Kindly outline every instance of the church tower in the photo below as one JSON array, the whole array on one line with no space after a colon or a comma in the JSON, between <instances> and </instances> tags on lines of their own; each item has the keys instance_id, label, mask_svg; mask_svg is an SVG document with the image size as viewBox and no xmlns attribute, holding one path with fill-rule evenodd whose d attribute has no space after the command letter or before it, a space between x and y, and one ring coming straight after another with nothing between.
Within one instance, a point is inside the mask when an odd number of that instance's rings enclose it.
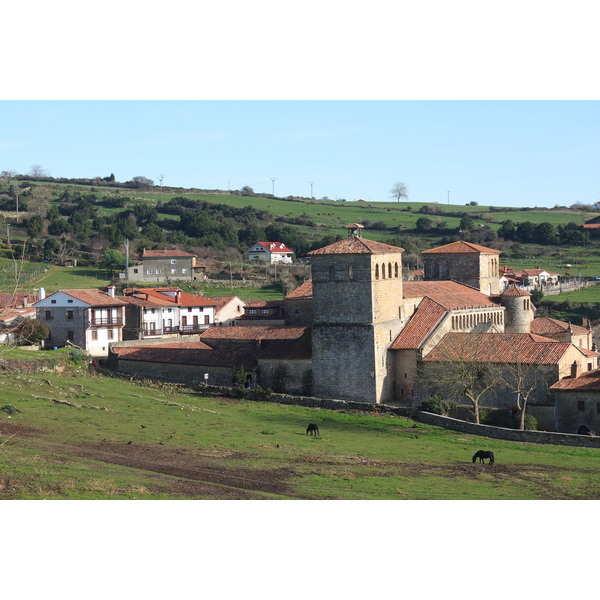
<instances>
[{"instance_id":1,"label":"church tower","mask_svg":"<svg viewBox=\"0 0 600 600\"><path fill-rule=\"evenodd\" d=\"M474 288L489 296L498 295L500 289L499 260L500 251L463 241L459 241L422 252L425 274L425 280L441 281L448 280L453 280Z\"/></svg>"},{"instance_id":2,"label":"church tower","mask_svg":"<svg viewBox=\"0 0 600 600\"><path fill-rule=\"evenodd\" d=\"M392 400L394 391L394 362L388 348L401 330L400 314L403 300L402 273L402 248L362 238L361 225L354 223L347 227L348 238L309 253L311 258L314 320L312 332L313 392L317 397L335 398L340 396L357 401L379 403Z\"/></svg>"},{"instance_id":3,"label":"church tower","mask_svg":"<svg viewBox=\"0 0 600 600\"><path fill-rule=\"evenodd\" d=\"M531 323L534 317L534 308L531 302L531 294L525 290L513 284L505 291L500 295L500 304L505 307L505 324L504 329L506 333L530 333L531 329Z\"/></svg>"}]
</instances>

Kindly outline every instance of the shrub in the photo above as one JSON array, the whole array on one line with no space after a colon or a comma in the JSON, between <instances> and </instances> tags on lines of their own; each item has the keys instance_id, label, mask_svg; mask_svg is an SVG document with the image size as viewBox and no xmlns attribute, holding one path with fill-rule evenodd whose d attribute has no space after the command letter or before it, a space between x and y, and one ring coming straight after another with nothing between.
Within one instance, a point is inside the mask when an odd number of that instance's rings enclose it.
<instances>
[{"instance_id":1,"label":"shrub","mask_svg":"<svg viewBox=\"0 0 600 600\"><path fill-rule=\"evenodd\" d=\"M69 359L74 365L79 367L87 365L89 361L88 355L83 351L79 349L71 349L69 352Z\"/></svg>"},{"instance_id":2,"label":"shrub","mask_svg":"<svg viewBox=\"0 0 600 600\"><path fill-rule=\"evenodd\" d=\"M446 416L456 407L455 402L444 400L440 394L435 394L422 402L420 409L424 411Z\"/></svg>"},{"instance_id":3,"label":"shrub","mask_svg":"<svg viewBox=\"0 0 600 600\"><path fill-rule=\"evenodd\" d=\"M533 415L527 414L525 415L524 424L524 429L527 430L537 430L538 428L538 421ZM517 423L517 428L518 426L518 421Z\"/></svg>"},{"instance_id":4,"label":"shrub","mask_svg":"<svg viewBox=\"0 0 600 600\"><path fill-rule=\"evenodd\" d=\"M22 412L11 404L8 404L1 407L0 406L0 410L4 412L9 415L12 415L17 414Z\"/></svg>"}]
</instances>

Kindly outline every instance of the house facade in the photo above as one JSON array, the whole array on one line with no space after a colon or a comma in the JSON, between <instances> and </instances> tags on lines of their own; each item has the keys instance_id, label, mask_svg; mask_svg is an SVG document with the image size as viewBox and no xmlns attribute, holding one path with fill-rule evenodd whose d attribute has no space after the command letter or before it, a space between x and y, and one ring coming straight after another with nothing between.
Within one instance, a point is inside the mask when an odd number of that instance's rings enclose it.
<instances>
[{"instance_id":1,"label":"house facade","mask_svg":"<svg viewBox=\"0 0 600 600\"><path fill-rule=\"evenodd\" d=\"M115 296L115 287L110 285L107 292L93 289L71 290L62 290L44 297L34 304L36 311L36 318L50 326L50 336L45 342L46 347L74 345L88 352L91 356L100 357L108 356L109 343L121 341L123 327L125 323L125 302Z\"/></svg>"},{"instance_id":2,"label":"house facade","mask_svg":"<svg viewBox=\"0 0 600 600\"><path fill-rule=\"evenodd\" d=\"M200 281L206 279L206 266L200 264L196 255L180 250L143 250L141 263L129 267L126 273L121 274L121 278L134 282L151 282L149 283L176 281Z\"/></svg>"}]
</instances>

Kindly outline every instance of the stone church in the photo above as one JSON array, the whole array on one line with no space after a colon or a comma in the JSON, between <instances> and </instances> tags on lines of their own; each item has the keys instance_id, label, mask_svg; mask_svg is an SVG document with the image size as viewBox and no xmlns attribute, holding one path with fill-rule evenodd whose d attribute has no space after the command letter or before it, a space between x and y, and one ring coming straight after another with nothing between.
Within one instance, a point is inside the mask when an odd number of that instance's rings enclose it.
<instances>
[{"instance_id":1,"label":"stone church","mask_svg":"<svg viewBox=\"0 0 600 600\"><path fill-rule=\"evenodd\" d=\"M517 362L544 368L553 382L598 368L598 355L592 348L591 330L550 319L536 319L530 293L513 285L500 294L499 251L463 241L458 241L423 252L424 281L403 281L403 249L364 238L361 224L349 224L347 238L309 253L313 277L285 298L284 306L285 326L247 326L241 321L232 327L212 327L200 336L197 350L191 345L175 359L173 351L166 348L112 348L120 371L158 373L163 362L165 374L173 373L173 362L187 368L186 380L206 378L217 385L231 385L231 369L244 368L250 384L290 393L375 403L395 403L416 407L429 392L425 384L434 377L435 369L459 348L470 354L476 349L481 362L508 364Z\"/></svg>"}]
</instances>

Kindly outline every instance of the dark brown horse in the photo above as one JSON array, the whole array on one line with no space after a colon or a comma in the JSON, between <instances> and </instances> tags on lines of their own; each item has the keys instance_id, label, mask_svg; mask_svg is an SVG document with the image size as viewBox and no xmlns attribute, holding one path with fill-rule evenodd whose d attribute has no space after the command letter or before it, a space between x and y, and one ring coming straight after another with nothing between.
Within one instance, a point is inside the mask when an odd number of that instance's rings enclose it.
<instances>
[{"instance_id":1,"label":"dark brown horse","mask_svg":"<svg viewBox=\"0 0 600 600\"><path fill-rule=\"evenodd\" d=\"M318 435L320 436L318 425L313 423L310 423L307 427L306 432L307 436L310 432L310 435Z\"/></svg>"},{"instance_id":2,"label":"dark brown horse","mask_svg":"<svg viewBox=\"0 0 600 600\"><path fill-rule=\"evenodd\" d=\"M473 457L472 461L474 464L478 458L480 462L480 463L484 463L486 458L489 459L489 463L492 464L494 463L494 456L493 452L489 451L478 450Z\"/></svg>"}]
</instances>

